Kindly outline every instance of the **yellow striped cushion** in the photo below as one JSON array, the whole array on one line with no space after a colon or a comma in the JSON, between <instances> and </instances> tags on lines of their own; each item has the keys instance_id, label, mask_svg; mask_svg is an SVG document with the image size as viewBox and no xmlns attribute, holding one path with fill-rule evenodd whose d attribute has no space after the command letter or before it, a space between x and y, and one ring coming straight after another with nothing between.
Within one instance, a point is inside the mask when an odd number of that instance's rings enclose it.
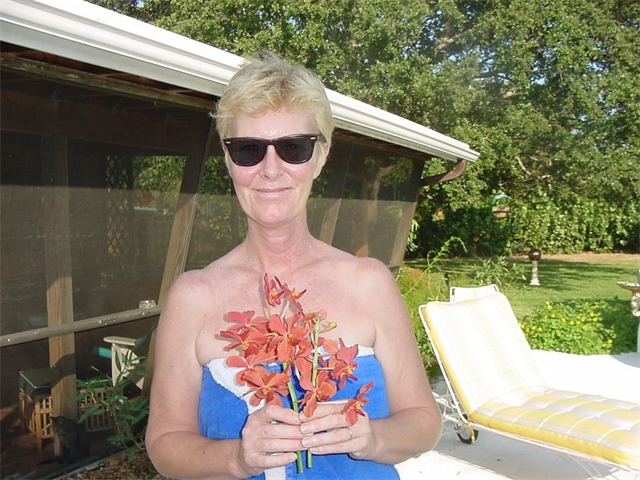
<instances>
[{"instance_id":1,"label":"yellow striped cushion","mask_svg":"<svg viewBox=\"0 0 640 480\"><path fill-rule=\"evenodd\" d=\"M551 389L546 386L507 299L499 292L482 297L458 302L431 302L420 307L420 315L439 353L444 367L463 408L472 422L497 430L569 449L636 469L640 469L640 405L597 396Z\"/></svg>"},{"instance_id":2,"label":"yellow striped cushion","mask_svg":"<svg viewBox=\"0 0 640 480\"><path fill-rule=\"evenodd\" d=\"M431 337L440 352L447 352L442 360L463 406L467 412L472 412L489 400L520 388L545 384L534 359L527 341L519 326L508 301L504 295L498 292L477 298L454 302L431 302L420 307L420 314Z\"/></svg>"},{"instance_id":3,"label":"yellow striped cushion","mask_svg":"<svg viewBox=\"0 0 640 480\"><path fill-rule=\"evenodd\" d=\"M471 421L500 431L510 433L608 460L635 469L640 469L640 406L629 402L585 394L551 389L544 387L522 389L491 400L469 415Z\"/></svg>"}]
</instances>

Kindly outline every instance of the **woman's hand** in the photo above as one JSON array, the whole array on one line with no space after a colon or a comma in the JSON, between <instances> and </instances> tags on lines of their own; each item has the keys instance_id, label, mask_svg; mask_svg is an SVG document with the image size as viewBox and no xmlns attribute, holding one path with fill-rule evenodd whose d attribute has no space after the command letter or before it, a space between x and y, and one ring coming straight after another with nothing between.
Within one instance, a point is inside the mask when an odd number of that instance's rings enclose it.
<instances>
[{"instance_id":1,"label":"woman's hand","mask_svg":"<svg viewBox=\"0 0 640 480\"><path fill-rule=\"evenodd\" d=\"M300 414L302 422L299 429L303 433L302 444L304 448L310 450L312 454L320 455L338 453L348 453L352 458L361 459L368 458L370 453L375 450L375 440L368 415L359 418L355 425L350 425L345 414L341 413L346 402L334 402L320 403L312 416L308 418Z\"/></svg>"},{"instance_id":2,"label":"woman's hand","mask_svg":"<svg viewBox=\"0 0 640 480\"><path fill-rule=\"evenodd\" d=\"M248 476L258 475L266 469L283 466L297 460L295 452L303 449L301 442L302 436L300 429L301 422L297 414L291 410L275 405L266 405L249 416L241 434L240 447L238 454L239 463Z\"/></svg>"}]
</instances>

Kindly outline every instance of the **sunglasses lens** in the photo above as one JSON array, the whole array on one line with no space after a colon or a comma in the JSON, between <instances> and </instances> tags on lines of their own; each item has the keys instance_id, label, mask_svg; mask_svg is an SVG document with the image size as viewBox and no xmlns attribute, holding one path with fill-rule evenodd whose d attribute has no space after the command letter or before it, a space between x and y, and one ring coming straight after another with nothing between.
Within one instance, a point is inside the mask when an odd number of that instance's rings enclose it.
<instances>
[{"instance_id":1,"label":"sunglasses lens","mask_svg":"<svg viewBox=\"0 0 640 480\"><path fill-rule=\"evenodd\" d=\"M279 157L286 162L292 164L299 164L307 162L313 154L314 146L318 136L305 134L303 135L293 135L272 140L256 138L236 138L226 139L223 141L233 162L237 165L242 166L254 166L261 162L265 156L269 145L273 145Z\"/></svg>"},{"instance_id":2,"label":"sunglasses lens","mask_svg":"<svg viewBox=\"0 0 640 480\"><path fill-rule=\"evenodd\" d=\"M261 162L266 153L267 147L268 146L255 139L249 139L245 140L237 140L226 144L228 150L233 162L240 166L253 166Z\"/></svg>"},{"instance_id":3,"label":"sunglasses lens","mask_svg":"<svg viewBox=\"0 0 640 480\"><path fill-rule=\"evenodd\" d=\"M312 155L315 142L315 137L291 137L279 139L273 143L279 156L286 162L293 164L297 164L304 163L310 159Z\"/></svg>"}]
</instances>

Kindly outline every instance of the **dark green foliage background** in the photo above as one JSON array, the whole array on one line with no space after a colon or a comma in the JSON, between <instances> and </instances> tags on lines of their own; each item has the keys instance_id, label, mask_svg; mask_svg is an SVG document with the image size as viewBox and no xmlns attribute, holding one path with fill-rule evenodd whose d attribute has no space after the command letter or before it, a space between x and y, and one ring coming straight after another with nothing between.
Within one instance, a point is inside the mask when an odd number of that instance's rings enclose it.
<instances>
[{"instance_id":1,"label":"dark green foliage background","mask_svg":"<svg viewBox=\"0 0 640 480\"><path fill-rule=\"evenodd\" d=\"M504 255L526 252L532 245L547 253L591 251L640 251L640 3L632 0L496 0L481 2L466 0L428 0L420 2L397 0L179 0L92 0L98 4L245 57L266 48L315 70L330 88L402 116L467 143L481 155L458 180L423 190L417 210L416 249L409 254L415 258L437 248L454 235L462 239L472 255ZM497 221L491 214L492 200L498 194L510 196L508 220ZM426 163L424 176L452 168L452 163L435 160Z\"/></svg>"}]
</instances>

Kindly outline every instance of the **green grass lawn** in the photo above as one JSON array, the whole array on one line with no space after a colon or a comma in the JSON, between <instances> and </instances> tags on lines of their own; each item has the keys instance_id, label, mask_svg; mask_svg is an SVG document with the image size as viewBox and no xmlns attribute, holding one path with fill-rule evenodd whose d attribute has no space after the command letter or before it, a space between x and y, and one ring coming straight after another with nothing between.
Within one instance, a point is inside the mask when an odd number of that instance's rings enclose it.
<instances>
[{"instance_id":1,"label":"green grass lawn","mask_svg":"<svg viewBox=\"0 0 640 480\"><path fill-rule=\"evenodd\" d=\"M566 256L539 260L539 286L528 286L531 273L531 261L520 259L512 261L522 265L527 276L526 280L500 289L509 299L518 318L530 313L536 308L542 306L547 302L562 302L572 300L616 300L630 302L631 292L618 286L616 282L620 281L637 282L637 272L640 267L640 255L626 255L617 260L607 255L603 261L596 255L578 255L574 257ZM454 286L475 286L472 279L474 267L480 268L481 260L465 259L445 259L438 262L441 271L447 274L449 283ZM426 261L412 261L405 264L406 268L422 270L426 266ZM439 271L431 275L432 283L437 282ZM425 296L429 295L426 289L421 289ZM447 296L438 300L448 300ZM426 301L434 299L428 297Z\"/></svg>"},{"instance_id":2,"label":"green grass lawn","mask_svg":"<svg viewBox=\"0 0 640 480\"><path fill-rule=\"evenodd\" d=\"M620 299L626 302L630 302L631 292L620 287L616 282L621 281L637 281L637 272L640 267L640 260L610 261L578 261L556 260L551 259L547 261L539 261L539 276L541 285L537 287L527 286L523 288L512 288L505 291L518 317L531 312L531 310L547 301L558 302L569 300L591 300L591 301Z\"/></svg>"},{"instance_id":3,"label":"green grass lawn","mask_svg":"<svg viewBox=\"0 0 640 480\"><path fill-rule=\"evenodd\" d=\"M535 312L545 308L547 302L554 304L587 301L591 303L605 302L612 311L619 343L623 345L622 352L635 347L638 319L632 316L630 302L632 293L616 285L618 281L635 282L640 264L640 255L613 256L609 255L578 255L543 258L539 263L539 286L529 286L531 275L531 262L527 259L502 259L501 268L496 270L500 291L507 296L519 321ZM480 283L474 279L479 271L485 273L494 269L488 260L460 259L437 259L405 262L396 279L408 308L425 365L428 371L434 368L434 361L432 352L417 312L419 305L435 300L449 301L448 286L473 287L492 282ZM579 340L576 347L582 347ZM570 328L583 328L578 326Z\"/></svg>"}]
</instances>

